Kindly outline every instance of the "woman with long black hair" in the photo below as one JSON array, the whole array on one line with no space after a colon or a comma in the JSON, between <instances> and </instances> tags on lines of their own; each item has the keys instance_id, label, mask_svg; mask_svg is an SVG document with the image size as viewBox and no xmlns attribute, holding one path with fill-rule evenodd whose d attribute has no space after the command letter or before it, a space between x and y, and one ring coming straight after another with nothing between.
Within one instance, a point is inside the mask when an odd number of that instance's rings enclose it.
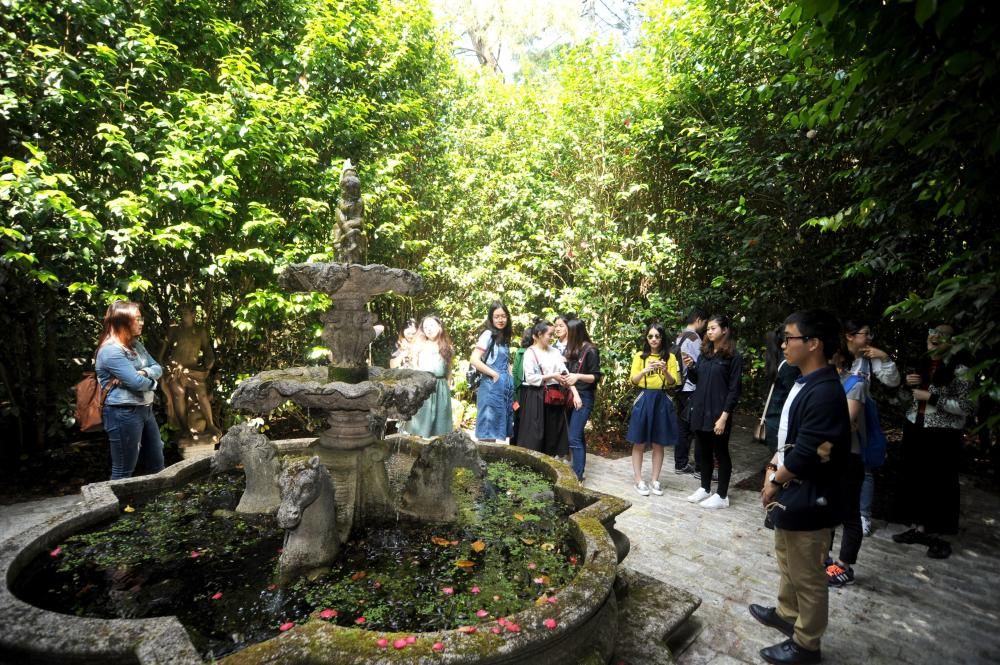
<instances>
[{"instance_id":1,"label":"woman with long black hair","mask_svg":"<svg viewBox=\"0 0 1000 665\"><path fill-rule=\"evenodd\" d=\"M568 436L573 468L578 480L582 480L585 469L586 453L585 427L594 406L596 389L601 377L599 349L592 343L584 322L579 319L570 319L567 323L567 346L564 354L569 372L566 381L566 386L575 386L579 397L574 403L568 417Z\"/></svg>"},{"instance_id":2,"label":"woman with long black hair","mask_svg":"<svg viewBox=\"0 0 1000 665\"><path fill-rule=\"evenodd\" d=\"M566 405L568 401L575 404L580 400L577 389L572 386L566 389L568 373L562 354L551 345L553 325L546 321L539 321L531 329L533 342L524 355L524 381L520 388L520 412L517 445L553 456L565 456L568 452Z\"/></svg>"},{"instance_id":3,"label":"woman with long black hair","mask_svg":"<svg viewBox=\"0 0 1000 665\"><path fill-rule=\"evenodd\" d=\"M630 381L641 389L633 405L626 440L633 445L631 458L636 492L643 496L663 494L659 479L664 457L664 447L676 445L679 437L679 427L674 407L665 389L680 382L680 373L676 358L668 352L666 333L662 325L653 322L647 328L642 351L634 353L631 366ZM641 469L646 443L652 446L652 464L650 485L643 480Z\"/></svg>"},{"instance_id":4,"label":"woman with long black hair","mask_svg":"<svg viewBox=\"0 0 1000 665\"><path fill-rule=\"evenodd\" d=\"M728 491L732 470L732 463L729 451L729 441L732 429L732 416L741 391L740 379L742 368L742 360L737 350L729 319L724 315L715 315L709 319L700 355L697 362L685 354L683 359L688 371L688 379L697 385L688 406L688 422L696 435L701 469L701 487L687 498L688 502L697 503L705 508L720 509L729 507ZM712 474L715 458L719 463L719 478L716 494L711 492Z\"/></svg>"},{"instance_id":5,"label":"woman with long black hair","mask_svg":"<svg viewBox=\"0 0 1000 665\"><path fill-rule=\"evenodd\" d=\"M477 405L476 438L481 441L505 440L512 436L513 410L513 385L510 350L511 324L509 311L503 303L495 300L490 306L482 331L471 354L470 363L483 375L477 394Z\"/></svg>"}]
</instances>

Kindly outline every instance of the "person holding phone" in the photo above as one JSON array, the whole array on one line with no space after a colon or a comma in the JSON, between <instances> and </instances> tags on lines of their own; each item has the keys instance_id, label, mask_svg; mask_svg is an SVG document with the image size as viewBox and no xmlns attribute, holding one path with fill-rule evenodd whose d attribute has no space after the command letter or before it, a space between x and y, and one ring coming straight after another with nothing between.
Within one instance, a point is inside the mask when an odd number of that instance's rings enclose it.
<instances>
[{"instance_id":1,"label":"person holding phone","mask_svg":"<svg viewBox=\"0 0 1000 665\"><path fill-rule=\"evenodd\" d=\"M642 351L634 353L630 374L631 383L641 388L632 408L626 440L633 444L632 457L635 491L643 496L664 494L659 480L664 457L664 447L677 445L679 429L673 404L665 389L680 382L680 374L678 364L666 345L666 332L660 323L652 323L647 328ZM652 446L651 481L649 485L643 480L641 469L646 443Z\"/></svg>"}]
</instances>

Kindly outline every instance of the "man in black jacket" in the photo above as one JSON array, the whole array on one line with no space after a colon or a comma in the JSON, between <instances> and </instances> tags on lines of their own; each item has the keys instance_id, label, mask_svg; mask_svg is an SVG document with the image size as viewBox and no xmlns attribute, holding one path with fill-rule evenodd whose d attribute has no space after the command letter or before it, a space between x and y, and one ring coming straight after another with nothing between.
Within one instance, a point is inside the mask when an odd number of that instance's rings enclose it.
<instances>
[{"instance_id":1,"label":"man in black jacket","mask_svg":"<svg viewBox=\"0 0 1000 665\"><path fill-rule=\"evenodd\" d=\"M788 363L799 368L802 374L793 387L783 407L778 434L778 450L769 466L761 495L764 508L769 507L775 528L775 552L780 572L777 608L751 604L750 613L759 621L784 633L790 639L761 650L761 656L769 663L817 663L821 661L820 642L828 621L828 585L823 563L830 543L830 529L841 523L843 477L850 448L850 420L845 395L836 370L827 363L839 345L839 323L833 315L820 309L793 313L785 321L782 349Z\"/></svg>"}]
</instances>

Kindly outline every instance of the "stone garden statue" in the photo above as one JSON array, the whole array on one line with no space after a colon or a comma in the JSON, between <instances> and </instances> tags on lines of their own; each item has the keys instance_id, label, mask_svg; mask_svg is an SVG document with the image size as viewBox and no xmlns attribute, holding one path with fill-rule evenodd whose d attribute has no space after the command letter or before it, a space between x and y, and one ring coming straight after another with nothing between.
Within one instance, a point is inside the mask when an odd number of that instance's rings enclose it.
<instances>
[{"instance_id":1,"label":"stone garden statue","mask_svg":"<svg viewBox=\"0 0 1000 665\"><path fill-rule=\"evenodd\" d=\"M338 260L347 264L358 264L364 261L367 249L367 242L364 230L364 204L361 195L361 185L356 170L349 159L345 161L341 182L341 196L336 212L336 223L334 243L337 249Z\"/></svg>"},{"instance_id":2,"label":"stone garden statue","mask_svg":"<svg viewBox=\"0 0 1000 665\"><path fill-rule=\"evenodd\" d=\"M207 329L195 323L194 309L190 306L186 304L180 308L181 322L170 328L165 346L159 357L166 358L166 370L160 382L166 399L168 422L181 432L182 440L213 439L221 435L221 431L215 426L211 401L208 389L208 376L216 360Z\"/></svg>"}]
</instances>

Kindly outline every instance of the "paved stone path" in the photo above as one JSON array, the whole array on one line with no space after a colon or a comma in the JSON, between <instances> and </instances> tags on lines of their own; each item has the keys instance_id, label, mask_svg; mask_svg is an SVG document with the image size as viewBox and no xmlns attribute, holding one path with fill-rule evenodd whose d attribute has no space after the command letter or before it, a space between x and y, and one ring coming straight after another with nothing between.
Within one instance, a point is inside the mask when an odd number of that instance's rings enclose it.
<instances>
[{"instance_id":1,"label":"paved stone path","mask_svg":"<svg viewBox=\"0 0 1000 665\"><path fill-rule=\"evenodd\" d=\"M979 486L974 479L962 477L962 532L952 540L955 554L943 561L926 558L924 547L896 545L889 537L904 527L877 522L877 533L865 540L856 569L858 583L831 592L831 622L823 644L824 662L830 665L891 664L909 665L994 664L1000 662L1000 496ZM611 460L589 455L585 486L632 500L634 506L617 518L617 527L630 537L632 548L625 564L704 599L676 653L679 665L732 665L761 662L758 649L784 639L780 633L757 624L746 611L748 603L774 604L778 576L771 532L762 527L763 515L756 492L736 489L730 491L731 508L712 512L683 500L698 487L693 477L674 475L669 451L665 465L663 496L640 497L632 487L630 458ZM0 541L61 514L80 497L74 495L0 507ZM733 485L760 469L768 456L762 446L751 442L748 430L738 427L731 445L734 462ZM649 452L644 461L644 472L648 480Z\"/></svg>"},{"instance_id":2,"label":"paved stone path","mask_svg":"<svg viewBox=\"0 0 1000 665\"><path fill-rule=\"evenodd\" d=\"M856 565L857 583L830 592L830 625L823 642L824 663L850 665L866 663L911 665L996 664L1000 657L1000 497L977 486L975 479L962 477L962 532L952 540L954 554L944 561L927 558L926 547L898 545L890 537L905 527L876 521L877 532L865 540ZM758 653L761 648L785 639L781 633L758 624L747 612L748 603L775 604L778 576L771 532L763 527L763 511L756 492L732 488L729 509L710 511L684 501L699 485L693 477L673 474L672 455L668 450L661 479L665 495L642 497L633 490L630 458L612 460L588 455L585 486L631 500L634 506L617 518L617 528L630 537L632 549L624 564L701 597L704 601L693 617L702 630L676 654L679 665L728 665L763 662ZM765 448L751 441L747 428L736 428L731 445L734 467L733 485L760 470L769 458ZM649 480L650 452L646 453L643 466L644 477Z\"/></svg>"}]
</instances>

